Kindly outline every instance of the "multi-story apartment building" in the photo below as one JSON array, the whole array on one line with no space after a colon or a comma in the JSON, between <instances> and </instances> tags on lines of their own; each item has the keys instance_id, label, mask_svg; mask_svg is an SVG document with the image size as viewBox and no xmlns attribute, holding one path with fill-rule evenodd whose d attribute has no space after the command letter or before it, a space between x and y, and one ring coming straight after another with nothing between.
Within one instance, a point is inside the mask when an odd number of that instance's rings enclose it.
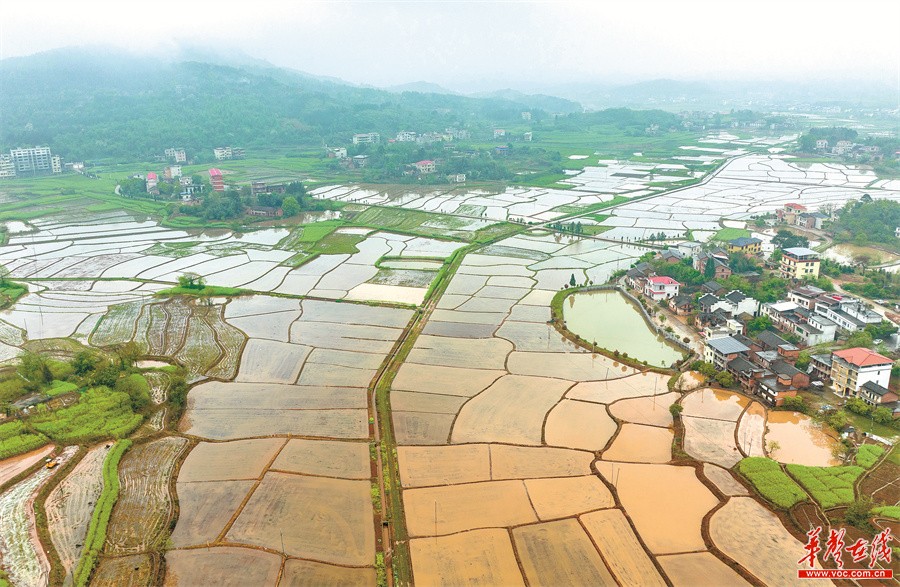
<instances>
[{"instance_id":1,"label":"multi-story apartment building","mask_svg":"<svg viewBox=\"0 0 900 587\"><path fill-rule=\"evenodd\" d=\"M12 158L8 155L0 154L0 178L12 178L16 176L15 164L13 163Z\"/></svg>"},{"instance_id":2,"label":"multi-story apartment building","mask_svg":"<svg viewBox=\"0 0 900 587\"><path fill-rule=\"evenodd\" d=\"M210 182L213 190L219 192L225 192L224 181L222 171L217 168L213 168L208 170L210 178Z\"/></svg>"},{"instance_id":3,"label":"multi-story apartment building","mask_svg":"<svg viewBox=\"0 0 900 587\"><path fill-rule=\"evenodd\" d=\"M376 144L380 142L380 133L364 133L354 134L353 139L353 145L364 144Z\"/></svg>"},{"instance_id":4,"label":"multi-story apartment building","mask_svg":"<svg viewBox=\"0 0 900 587\"><path fill-rule=\"evenodd\" d=\"M872 382L886 388L889 384L891 369L893 365L892 359L883 356L868 349L858 347L832 352L831 376L835 393L844 397L857 396L865 383Z\"/></svg>"},{"instance_id":5,"label":"multi-story apartment building","mask_svg":"<svg viewBox=\"0 0 900 587\"><path fill-rule=\"evenodd\" d=\"M780 268L782 278L800 280L818 278L819 274L820 264L819 254L817 252L805 247L794 247L783 249L783 253Z\"/></svg>"},{"instance_id":6,"label":"multi-story apartment building","mask_svg":"<svg viewBox=\"0 0 900 587\"><path fill-rule=\"evenodd\" d=\"M9 156L15 171L15 176L29 176L44 175L53 173L53 157L49 147L37 147L12 149ZM59 164L60 170L61 173L61 164Z\"/></svg>"}]
</instances>

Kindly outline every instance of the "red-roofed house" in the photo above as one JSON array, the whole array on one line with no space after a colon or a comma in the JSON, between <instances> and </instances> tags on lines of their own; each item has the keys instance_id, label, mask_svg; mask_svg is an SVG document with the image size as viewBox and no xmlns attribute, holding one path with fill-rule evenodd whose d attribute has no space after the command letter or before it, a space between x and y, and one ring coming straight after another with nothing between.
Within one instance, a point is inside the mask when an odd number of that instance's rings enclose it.
<instances>
[{"instance_id":1,"label":"red-roofed house","mask_svg":"<svg viewBox=\"0 0 900 587\"><path fill-rule=\"evenodd\" d=\"M210 178L210 182L213 190L219 192L224 192L225 190L223 176L222 171L217 168L213 168L208 171Z\"/></svg>"},{"instance_id":2,"label":"red-roofed house","mask_svg":"<svg viewBox=\"0 0 900 587\"><path fill-rule=\"evenodd\" d=\"M681 284L672 278L665 276L653 276L648 278L644 288L644 293L654 301L667 300L673 298L679 294Z\"/></svg>"},{"instance_id":3,"label":"red-roofed house","mask_svg":"<svg viewBox=\"0 0 900 587\"><path fill-rule=\"evenodd\" d=\"M806 212L807 208L801 204L795 203L786 203L783 208L776 211L776 215L779 222L783 222L789 224L797 224L797 219L799 214Z\"/></svg>"},{"instance_id":4,"label":"red-roofed house","mask_svg":"<svg viewBox=\"0 0 900 587\"><path fill-rule=\"evenodd\" d=\"M418 172L422 174L435 173L436 167L434 160L423 160L413 164Z\"/></svg>"},{"instance_id":5,"label":"red-roofed house","mask_svg":"<svg viewBox=\"0 0 900 587\"><path fill-rule=\"evenodd\" d=\"M835 393L844 396L857 396L865 383L872 382L885 388L889 386L890 376L893 360L865 348L858 347L836 351L832 355L832 369L831 374Z\"/></svg>"},{"instance_id":6,"label":"red-roofed house","mask_svg":"<svg viewBox=\"0 0 900 587\"><path fill-rule=\"evenodd\" d=\"M158 177L156 173L152 172L148 172L146 176L146 189L148 193L153 193L157 191Z\"/></svg>"}]
</instances>

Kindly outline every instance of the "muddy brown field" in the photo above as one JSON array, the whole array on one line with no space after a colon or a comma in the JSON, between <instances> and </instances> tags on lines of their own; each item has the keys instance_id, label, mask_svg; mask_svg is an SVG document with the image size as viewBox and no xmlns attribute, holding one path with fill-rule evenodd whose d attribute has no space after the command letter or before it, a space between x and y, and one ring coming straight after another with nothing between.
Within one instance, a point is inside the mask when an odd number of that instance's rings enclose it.
<instances>
[{"instance_id":1,"label":"muddy brown field","mask_svg":"<svg viewBox=\"0 0 900 587\"><path fill-rule=\"evenodd\" d=\"M418 584L450 587L468 585L499 585L510 586L525 585L517 563L508 532L504 529L486 529L438 537L419 538L410 540L410 550L415 580Z\"/></svg>"},{"instance_id":2,"label":"muddy brown field","mask_svg":"<svg viewBox=\"0 0 900 587\"><path fill-rule=\"evenodd\" d=\"M372 505L369 482L303 476L272 472L266 475L227 534L227 541L257 545L280 551L283 543L288 555L345 565L362 566L373 564L375 545Z\"/></svg>"},{"instance_id":3,"label":"muddy brown field","mask_svg":"<svg viewBox=\"0 0 900 587\"><path fill-rule=\"evenodd\" d=\"M167 437L148 443L134 446L122 459L119 467L120 493L109 522L105 551L110 554L131 554L144 551L157 545L162 538L172 513L173 497L170 493L169 483L177 458L187 444L187 440L179 437Z\"/></svg>"},{"instance_id":4,"label":"muddy brown field","mask_svg":"<svg viewBox=\"0 0 900 587\"><path fill-rule=\"evenodd\" d=\"M229 547L215 547L210 549L174 550L166 553L166 574L164 587L192 587L200 585L208 585L241 587L251 585L272 586L276 584L282 564L281 557L270 553L252 549Z\"/></svg>"},{"instance_id":5,"label":"muddy brown field","mask_svg":"<svg viewBox=\"0 0 900 587\"><path fill-rule=\"evenodd\" d=\"M85 455L66 477L50 493L45 503L45 511L50 535L67 575L73 571L82 551L82 546L97 499L102 491L103 483L102 471L103 463L108 451L104 444L87 451Z\"/></svg>"},{"instance_id":6,"label":"muddy brown field","mask_svg":"<svg viewBox=\"0 0 900 587\"><path fill-rule=\"evenodd\" d=\"M609 571L583 528L576 520L570 519L518 527L512 530L514 540L519 558L529 585L550 587L559 585L561 581L571 585L613 585L614 581Z\"/></svg>"}]
</instances>

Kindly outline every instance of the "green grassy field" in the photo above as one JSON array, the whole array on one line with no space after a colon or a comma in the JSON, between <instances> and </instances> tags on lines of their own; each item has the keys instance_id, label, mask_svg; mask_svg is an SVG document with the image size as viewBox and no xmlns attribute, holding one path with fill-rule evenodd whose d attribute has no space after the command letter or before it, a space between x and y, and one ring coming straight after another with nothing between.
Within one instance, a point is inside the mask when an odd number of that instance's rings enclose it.
<instances>
[{"instance_id":1,"label":"green grassy field","mask_svg":"<svg viewBox=\"0 0 900 587\"><path fill-rule=\"evenodd\" d=\"M854 482L863 473L864 469L858 466L814 467L792 464L787 464L786 469L824 509L852 503L854 499Z\"/></svg>"},{"instance_id":2,"label":"green grassy field","mask_svg":"<svg viewBox=\"0 0 900 587\"><path fill-rule=\"evenodd\" d=\"M723 228L714 235L713 240L726 242L735 239L743 237L751 237L751 231L745 229L731 228Z\"/></svg>"},{"instance_id":3,"label":"green grassy field","mask_svg":"<svg viewBox=\"0 0 900 587\"><path fill-rule=\"evenodd\" d=\"M787 475L776 461L762 457L749 457L740 461L736 466L737 470L750 482L759 493L763 497L781 508L788 509L794 505L807 499L807 495L796 482Z\"/></svg>"}]
</instances>

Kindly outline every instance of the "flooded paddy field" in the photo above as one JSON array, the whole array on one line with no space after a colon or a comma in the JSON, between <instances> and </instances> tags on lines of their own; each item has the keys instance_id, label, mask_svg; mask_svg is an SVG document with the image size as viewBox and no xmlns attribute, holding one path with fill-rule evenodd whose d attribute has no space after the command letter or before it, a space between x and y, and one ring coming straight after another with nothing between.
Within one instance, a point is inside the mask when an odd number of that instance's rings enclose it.
<instances>
[{"instance_id":1,"label":"flooded paddy field","mask_svg":"<svg viewBox=\"0 0 900 587\"><path fill-rule=\"evenodd\" d=\"M80 224L45 218L26 232L11 232L0 262L28 284L31 292L0 317L0 361L13 358L23 347L66 337L102 350L133 341L143 354L155 402L166 399L167 365L185 368L192 385L180 420L165 425L161 410L153 435L144 436L126 453L119 470L121 495L109 523L109 538L96 568L93 583L114 584L124 574L132 584L376 584L383 514L373 460L375 413L368 394L399 341L409 341L409 354L395 366L388 395L413 579L417 584L698 584L702 580L742 585L722 551L746 572L771 585L783 579L771 567L785 564L765 542L771 541L788 553L798 546L781 523L729 469L744 455L762 455L774 439L782 448L771 456L786 462L818 463L826 451L803 422L785 422L741 394L702 389L686 394L668 389L669 375L622 364L604 354L585 352L548 324L550 300L574 277L577 283L602 283L648 250L634 244L559 236L542 229L522 230L464 256L436 304L416 310L447 259L499 220L548 221L620 195L641 198L661 190L651 182L683 181L685 168L606 162L567 179L574 189L511 188L503 191L327 186L315 196L356 203L380 203L360 214L388 218L396 210L396 235L389 228L343 227L333 233L340 252L303 245L302 229L266 229L248 234L163 229L154 223L111 213ZM735 159L718 177L688 189L615 208L607 220L598 220L624 239L643 231L718 231L720 218L763 210L758 200L781 193L785 201L833 201L866 187L867 174L808 167L801 179L788 159L748 156ZM67 569L76 562L92 500L99 452L89 454L49 496L50 536ZM0 557L11 577L26 578L26 585L47 575L39 544L29 537L27 518L0 535ZM211 284L252 290L252 296L215 297L202 301L156 296L186 270L200 273ZM19 508L48 474L43 469L0 495L0 507ZM576 322L603 323L607 330L641 331L633 320L610 329L611 312L577 314L581 295L566 310L570 327ZM758 522L763 563L737 552ZM686 150L684 156L716 160L741 155L737 149ZM603 345L641 359L646 340L626 349L620 338ZM0 465L11 476L44 457ZM668 407L679 401L685 409L675 421ZM411 216L427 236L410 236ZM674 359L665 354L646 360L664 366ZM420 333L409 324L420 314L425 317ZM748 187L758 181L766 194L754 196Z\"/></svg>"}]
</instances>

